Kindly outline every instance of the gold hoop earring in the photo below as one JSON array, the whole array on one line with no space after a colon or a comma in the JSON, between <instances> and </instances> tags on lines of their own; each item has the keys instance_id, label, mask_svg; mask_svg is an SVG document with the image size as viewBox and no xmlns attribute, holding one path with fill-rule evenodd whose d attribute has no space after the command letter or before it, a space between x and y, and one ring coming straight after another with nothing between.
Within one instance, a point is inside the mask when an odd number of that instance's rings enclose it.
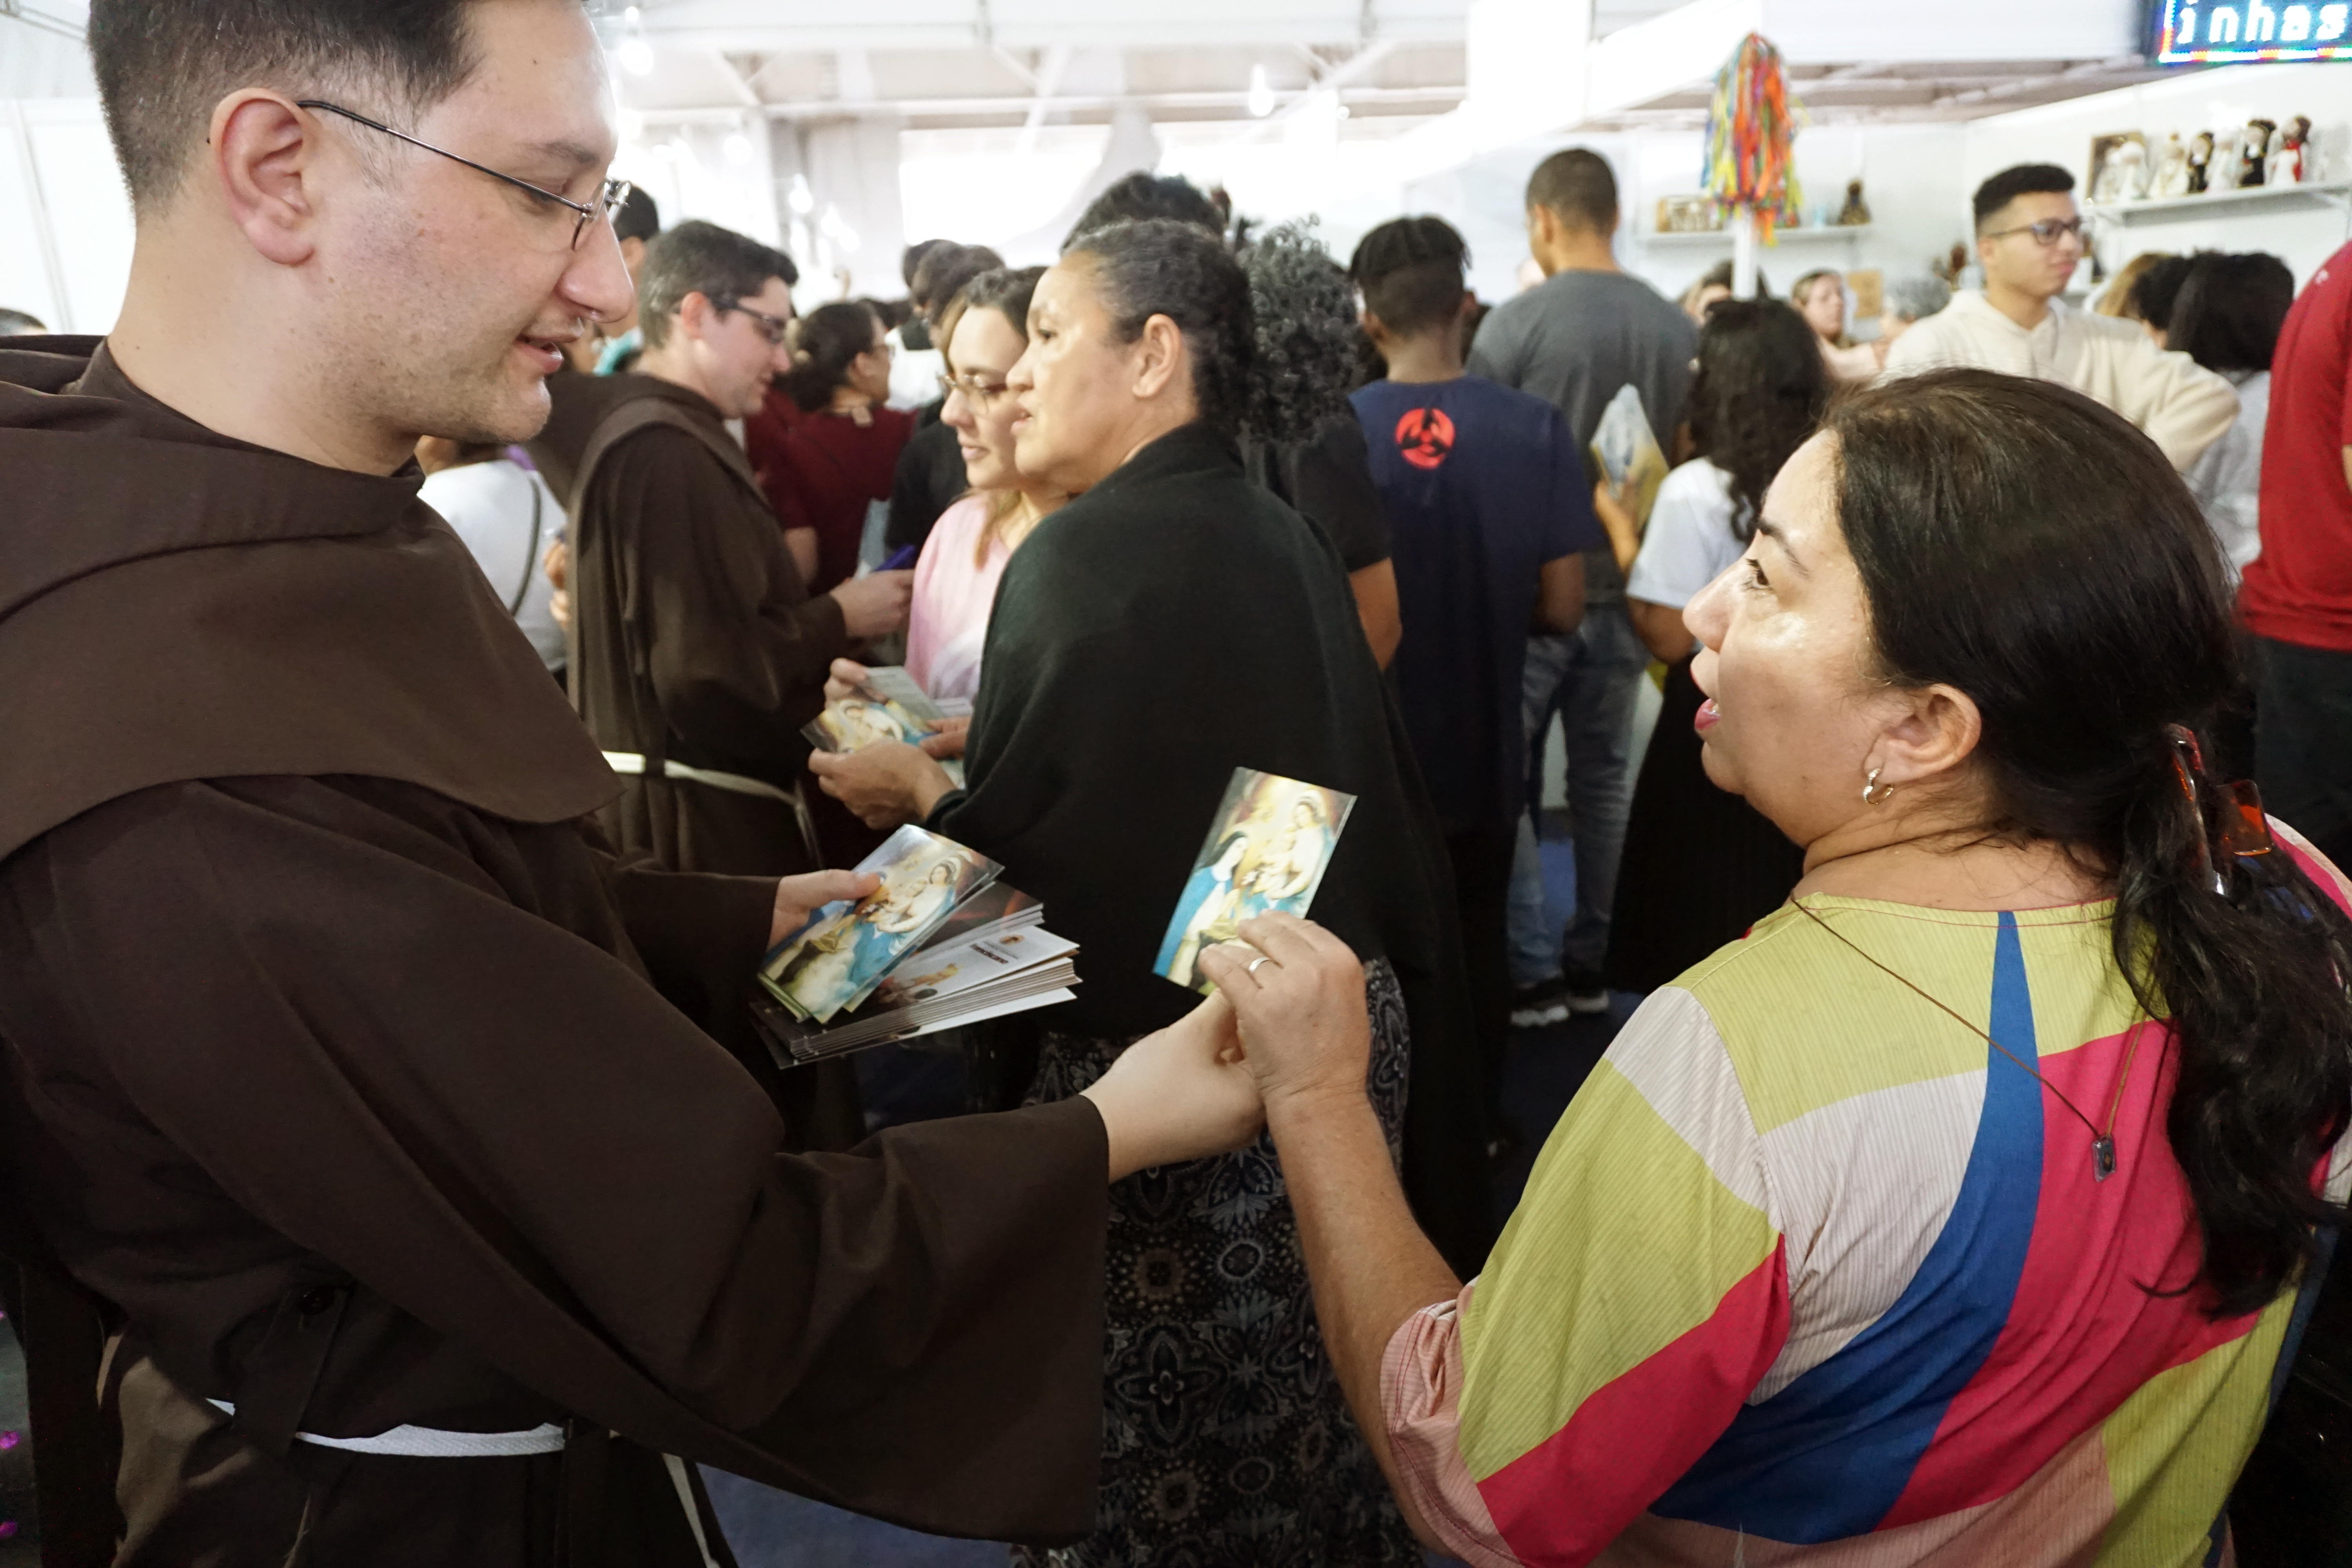
<instances>
[{"instance_id":1,"label":"gold hoop earring","mask_svg":"<svg viewBox=\"0 0 2352 1568\"><path fill-rule=\"evenodd\" d=\"M1869 773L1861 796L1864 804L1873 806L1884 805L1895 791L1896 785L1887 784L1882 794L1879 789L1879 780L1884 767L1874 767Z\"/></svg>"}]
</instances>

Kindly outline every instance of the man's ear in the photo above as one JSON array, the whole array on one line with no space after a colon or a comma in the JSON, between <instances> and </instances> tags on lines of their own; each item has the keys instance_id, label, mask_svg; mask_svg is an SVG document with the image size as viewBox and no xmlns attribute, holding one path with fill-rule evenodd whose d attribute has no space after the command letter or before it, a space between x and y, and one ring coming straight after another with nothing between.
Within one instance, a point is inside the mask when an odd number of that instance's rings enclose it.
<instances>
[{"instance_id":1,"label":"man's ear","mask_svg":"<svg viewBox=\"0 0 2352 1568\"><path fill-rule=\"evenodd\" d=\"M690 292L682 299L677 310L676 330L691 338L698 340L706 336L716 313L708 297L698 291Z\"/></svg>"},{"instance_id":2,"label":"man's ear","mask_svg":"<svg viewBox=\"0 0 2352 1568\"><path fill-rule=\"evenodd\" d=\"M1156 314L1147 320L1139 340L1139 353L1132 389L1138 398L1150 398L1170 388L1186 360L1181 329L1167 315Z\"/></svg>"},{"instance_id":3,"label":"man's ear","mask_svg":"<svg viewBox=\"0 0 2352 1568\"><path fill-rule=\"evenodd\" d=\"M283 267L307 263L317 251L316 227L323 183L331 178L318 126L286 99L257 89L244 89L223 100L215 109L206 146L205 168L218 186L230 218L261 256Z\"/></svg>"}]
</instances>

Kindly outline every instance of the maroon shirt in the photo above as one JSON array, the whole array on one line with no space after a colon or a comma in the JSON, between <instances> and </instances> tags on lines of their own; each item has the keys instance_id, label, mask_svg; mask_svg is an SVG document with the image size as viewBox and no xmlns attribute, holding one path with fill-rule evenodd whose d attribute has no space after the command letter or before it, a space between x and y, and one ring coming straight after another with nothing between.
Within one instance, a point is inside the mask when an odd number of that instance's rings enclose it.
<instances>
[{"instance_id":1,"label":"maroon shirt","mask_svg":"<svg viewBox=\"0 0 2352 1568\"><path fill-rule=\"evenodd\" d=\"M869 503L889 500L898 455L914 430L913 415L879 406L869 409L870 424L827 411L803 412L780 390L771 389L763 409L745 421L745 445L772 504L787 529L804 526L815 529L818 545L818 569L808 585L811 595L821 595L854 574Z\"/></svg>"}]
</instances>

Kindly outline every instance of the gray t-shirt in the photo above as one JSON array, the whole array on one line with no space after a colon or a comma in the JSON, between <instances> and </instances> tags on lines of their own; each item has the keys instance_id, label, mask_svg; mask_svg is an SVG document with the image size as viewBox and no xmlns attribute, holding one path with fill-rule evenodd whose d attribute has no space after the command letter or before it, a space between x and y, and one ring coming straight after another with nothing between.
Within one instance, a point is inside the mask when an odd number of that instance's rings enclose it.
<instances>
[{"instance_id":1,"label":"gray t-shirt","mask_svg":"<svg viewBox=\"0 0 2352 1568\"><path fill-rule=\"evenodd\" d=\"M1642 280L1622 273L1569 269L1556 274L1534 289L1496 306L1481 326L1468 359L1469 372L1547 399L1560 408L1576 437L1579 453L1590 464L1588 449L1607 403L1629 382L1637 388L1661 450L1672 456L1675 432L1684 417L1697 330L1675 305ZM1623 597L1623 576L1605 546L1586 555L1587 603L1616 602Z\"/></svg>"}]
</instances>

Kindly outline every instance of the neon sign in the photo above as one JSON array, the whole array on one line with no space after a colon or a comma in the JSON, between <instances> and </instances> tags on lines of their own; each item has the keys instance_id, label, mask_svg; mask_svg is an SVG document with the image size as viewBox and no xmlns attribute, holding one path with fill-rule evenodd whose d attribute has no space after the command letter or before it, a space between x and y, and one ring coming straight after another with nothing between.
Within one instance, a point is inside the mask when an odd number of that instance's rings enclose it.
<instances>
[{"instance_id":1,"label":"neon sign","mask_svg":"<svg viewBox=\"0 0 2352 1568\"><path fill-rule=\"evenodd\" d=\"M2156 16L2154 64L2230 63L2352 59L2352 0L2155 0Z\"/></svg>"}]
</instances>

